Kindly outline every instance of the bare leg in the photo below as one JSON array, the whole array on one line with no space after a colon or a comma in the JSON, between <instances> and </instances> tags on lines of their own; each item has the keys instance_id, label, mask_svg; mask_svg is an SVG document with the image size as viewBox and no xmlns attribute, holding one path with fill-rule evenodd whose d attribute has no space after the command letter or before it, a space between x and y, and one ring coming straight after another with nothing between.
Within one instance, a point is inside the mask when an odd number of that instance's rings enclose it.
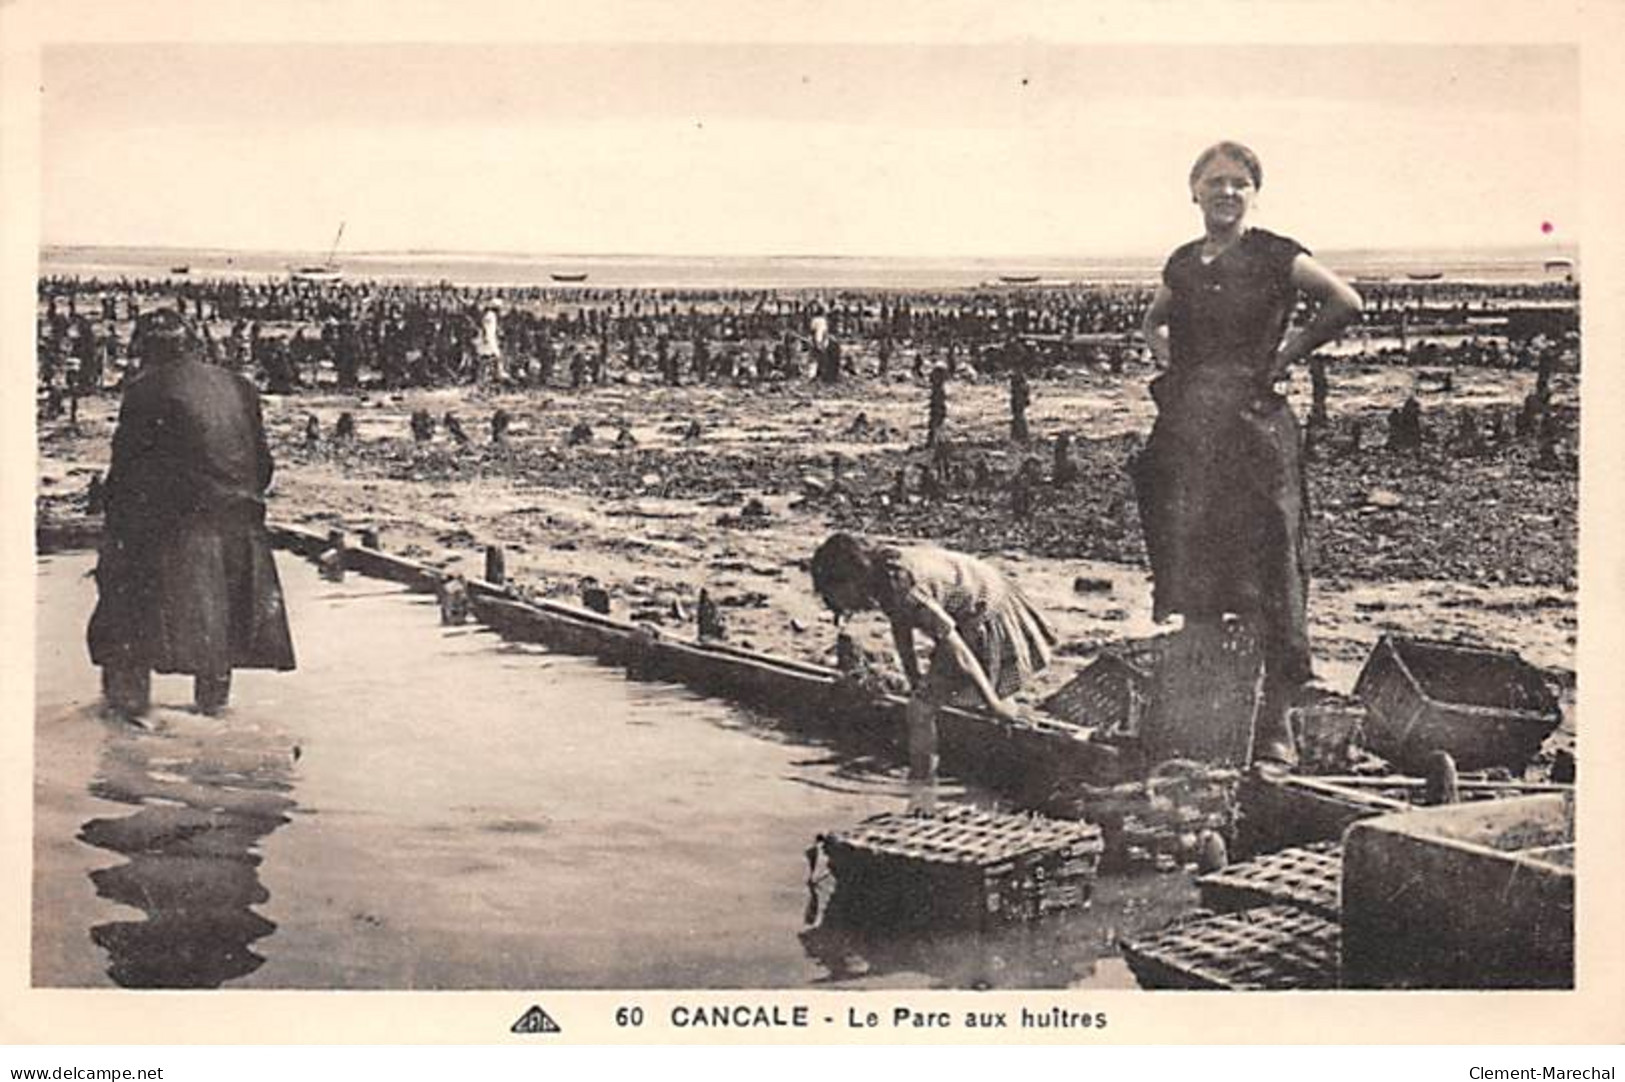
<instances>
[{"instance_id":1,"label":"bare leg","mask_svg":"<svg viewBox=\"0 0 1625 1082\"><path fill-rule=\"evenodd\" d=\"M908 783L907 815L929 817L935 814L937 803L935 779L917 779L911 778Z\"/></svg>"},{"instance_id":2,"label":"bare leg","mask_svg":"<svg viewBox=\"0 0 1625 1082\"><path fill-rule=\"evenodd\" d=\"M916 694L909 702L907 709L909 767L909 779L934 786L937 779L938 767L937 701L928 695Z\"/></svg>"}]
</instances>

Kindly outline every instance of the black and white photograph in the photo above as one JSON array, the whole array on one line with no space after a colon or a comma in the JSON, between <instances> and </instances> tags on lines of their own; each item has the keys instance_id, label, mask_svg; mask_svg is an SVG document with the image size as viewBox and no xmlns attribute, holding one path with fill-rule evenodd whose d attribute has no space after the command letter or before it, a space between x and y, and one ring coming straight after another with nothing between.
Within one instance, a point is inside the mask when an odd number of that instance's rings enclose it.
<instances>
[{"instance_id":1,"label":"black and white photograph","mask_svg":"<svg viewBox=\"0 0 1625 1082\"><path fill-rule=\"evenodd\" d=\"M33 492L33 545L7 578L32 611L32 641L8 644L33 713L11 718L26 928L19 982L29 990L515 992L543 1006L501 1022L542 1032L571 1020L532 992L704 992L660 1023L725 1032L773 1024L783 994L856 993L886 1016L911 993L1013 993L1010 1023L1030 1037L1081 1039L1126 1004L1231 1004L1166 991L1374 993L1397 1014L1432 992L1585 991L1581 887L1616 874L1617 836L1578 829L1592 787L1612 787L1608 702L1581 698L1582 437L1611 406L1591 389L1593 307L1581 42L1526 34L1235 38L1000 27L995 9L970 4L953 33L849 32L788 5L800 36L703 19L686 35L552 33L542 7L442 37L359 31L141 36L79 27L34 51L37 187L26 271L8 265L8 388L32 457L7 459L8 491ZM1619 615L1586 602L1588 637ZM1212 19L1269 6L1206 4Z\"/></svg>"}]
</instances>

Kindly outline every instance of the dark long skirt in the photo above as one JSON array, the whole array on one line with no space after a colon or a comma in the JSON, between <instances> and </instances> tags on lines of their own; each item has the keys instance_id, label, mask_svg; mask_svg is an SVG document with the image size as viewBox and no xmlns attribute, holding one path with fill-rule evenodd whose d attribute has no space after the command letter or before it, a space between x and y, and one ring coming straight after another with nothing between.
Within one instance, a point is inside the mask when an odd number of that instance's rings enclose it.
<instances>
[{"instance_id":1,"label":"dark long skirt","mask_svg":"<svg viewBox=\"0 0 1625 1082\"><path fill-rule=\"evenodd\" d=\"M105 544L97 568L99 599L88 628L88 643L94 664L127 669L149 669L160 673L221 674L240 668L292 670L295 663L282 592L266 530L259 522L224 522L197 516L160 535L122 543L112 540Z\"/></svg>"},{"instance_id":2,"label":"dark long skirt","mask_svg":"<svg viewBox=\"0 0 1625 1082\"><path fill-rule=\"evenodd\" d=\"M1306 521L1308 507L1297 422L1284 398L1271 394L1255 403L1251 383L1226 372L1210 376L1159 380L1154 389L1160 411L1149 440L1132 469L1152 569L1155 616L1160 619L1177 612L1191 618L1215 618L1229 612L1258 621L1268 666L1274 678L1296 683L1310 679L1312 669L1307 632L1308 551Z\"/></svg>"}]
</instances>

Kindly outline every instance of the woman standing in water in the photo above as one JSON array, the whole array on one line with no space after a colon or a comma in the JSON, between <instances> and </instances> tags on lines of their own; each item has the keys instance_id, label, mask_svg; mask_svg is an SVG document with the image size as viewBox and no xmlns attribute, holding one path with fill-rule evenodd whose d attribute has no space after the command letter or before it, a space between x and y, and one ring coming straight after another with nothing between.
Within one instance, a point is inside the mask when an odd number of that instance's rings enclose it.
<instances>
[{"instance_id":1,"label":"woman standing in water","mask_svg":"<svg viewBox=\"0 0 1625 1082\"><path fill-rule=\"evenodd\" d=\"M916 780L934 780L937 765L936 715L942 705L973 694L995 715L1009 720L1016 715L1005 700L1048 663L1056 637L1042 616L1015 585L989 564L970 556L928 546L890 547L838 532L822 543L810 561L815 590L840 620L851 612L878 609L888 617L900 663L912 689L908 710L910 777ZM914 632L922 631L935 643L930 668L922 678L914 648Z\"/></svg>"},{"instance_id":2,"label":"woman standing in water","mask_svg":"<svg viewBox=\"0 0 1625 1082\"><path fill-rule=\"evenodd\" d=\"M1255 625L1263 642L1266 692L1254 741L1254 759L1289 762L1294 758L1284 708L1313 675L1307 632L1306 506L1298 426L1280 387L1293 365L1336 337L1361 309L1361 296L1296 241L1248 224L1263 179L1258 156L1241 144L1221 141L1201 153L1189 176L1192 199L1202 211L1205 234L1173 252L1142 326L1162 373L1151 385L1159 416L1135 469L1136 491L1151 561L1156 619L1181 612L1188 626L1214 625L1231 612ZM1301 292L1319 304L1317 313L1301 330L1286 332Z\"/></svg>"},{"instance_id":3,"label":"woman standing in water","mask_svg":"<svg viewBox=\"0 0 1625 1082\"><path fill-rule=\"evenodd\" d=\"M256 390L244 377L205 361L194 328L171 310L144 315L137 326L142 368L124 390L105 487L105 536L97 568L98 600L87 630L92 661L102 668L107 705L114 713L136 720L150 709L151 672L193 674L196 707L205 714L219 714L228 703L234 668L293 670L295 662L282 593L265 524L265 494L274 472Z\"/></svg>"}]
</instances>

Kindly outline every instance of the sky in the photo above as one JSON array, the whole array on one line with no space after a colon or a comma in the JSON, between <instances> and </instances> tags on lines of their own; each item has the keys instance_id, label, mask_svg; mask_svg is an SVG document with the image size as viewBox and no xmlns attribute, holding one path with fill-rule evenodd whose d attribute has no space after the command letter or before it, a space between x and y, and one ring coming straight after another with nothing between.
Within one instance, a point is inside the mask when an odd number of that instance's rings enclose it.
<instances>
[{"instance_id":1,"label":"sky","mask_svg":"<svg viewBox=\"0 0 1625 1082\"><path fill-rule=\"evenodd\" d=\"M983 44L102 44L49 45L43 52L42 243L249 248L323 252L343 220L346 251L421 250L569 253L1102 256L1159 253L1200 231L1185 179L1196 153L1216 139L1239 139L1258 151L1265 169L1256 222L1323 249L1420 248L1577 242L1581 130L1577 51L1563 45L1084 45L1035 42Z\"/></svg>"}]
</instances>

